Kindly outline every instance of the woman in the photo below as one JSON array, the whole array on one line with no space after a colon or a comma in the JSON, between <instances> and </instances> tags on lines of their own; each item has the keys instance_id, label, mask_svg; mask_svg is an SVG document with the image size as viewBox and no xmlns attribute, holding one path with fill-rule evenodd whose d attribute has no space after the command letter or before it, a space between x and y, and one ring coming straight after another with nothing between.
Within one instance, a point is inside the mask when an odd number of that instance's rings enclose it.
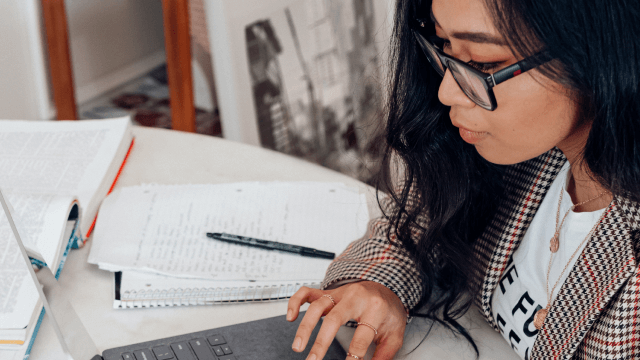
<instances>
[{"instance_id":1,"label":"woman","mask_svg":"<svg viewBox=\"0 0 640 360\"><path fill-rule=\"evenodd\" d=\"M294 340L293 349L300 352L306 347L310 332L322 315L326 316L308 360L320 359L341 325L354 318L359 324L348 350L350 359L361 359L371 342L377 343L374 359L391 359L401 346L406 320L419 313L438 319L460 330L455 320L475 301L488 321L523 359L627 359L640 357L640 275L638 268L640 205L640 128L638 90L640 79L640 4L634 0L399 0L396 9L387 138L391 153L399 157L405 170L403 180L382 204L386 216L373 222L368 236L355 242L329 267L322 290L302 288L289 302L288 320L295 319L303 302L311 303Z\"/></svg>"}]
</instances>

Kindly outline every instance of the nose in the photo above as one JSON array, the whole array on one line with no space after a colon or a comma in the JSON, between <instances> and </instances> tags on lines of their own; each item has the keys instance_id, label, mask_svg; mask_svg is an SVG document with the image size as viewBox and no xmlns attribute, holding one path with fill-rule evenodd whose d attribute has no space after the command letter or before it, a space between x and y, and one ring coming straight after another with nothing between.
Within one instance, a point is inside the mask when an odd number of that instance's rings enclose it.
<instances>
[{"instance_id":1,"label":"nose","mask_svg":"<svg viewBox=\"0 0 640 360\"><path fill-rule=\"evenodd\" d=\"M462 90L454 78L450 70L447 69L444 76L439 88L438 97L441 103L447 106L459 106L467 108L471 108L477 105L474 102L470 100Z\"/></svg>"}]
</instances>

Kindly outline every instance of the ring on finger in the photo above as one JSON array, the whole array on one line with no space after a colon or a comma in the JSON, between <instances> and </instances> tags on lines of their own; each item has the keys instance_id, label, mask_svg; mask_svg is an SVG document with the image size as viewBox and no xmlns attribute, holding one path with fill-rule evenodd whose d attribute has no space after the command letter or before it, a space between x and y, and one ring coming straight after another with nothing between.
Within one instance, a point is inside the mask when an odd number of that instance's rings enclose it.
<instances>
[{"instance_id":1,"label":"ring on finger","mask_svg":"<svg viewBox=\"0 0 640 360\"><path fill-rule=\"evenodd\" d=\"M335 307L336 304L334 299L331 295L327 294L325 294L321 297L326 297L331 301L333 306Z\"/></svg>"},{"instance_id":2,"label":"ring on finger","mask_svg":"<svg viewBox=\"0 0 640 360\"><path fill-rule=\"evenodd\" d=\"M364 325L370 328L374 331L375 335L379 334L378 333L377 329L373 326L370 324L363 322L358 322L357 324L358 326L363 325Z\"/></svg>"},{"instance_id":3,"label":"ring on finger","mask_svg":"<svg viewBox=\"0 0 640 360\"><path fill-rule=\"evenodd\" d=\"M347 352L347 356L350 357L354 358L355 359L363 359L364 357L364 356L362 357L352 354L349 352Z\"/></svg>"}]
</instances>

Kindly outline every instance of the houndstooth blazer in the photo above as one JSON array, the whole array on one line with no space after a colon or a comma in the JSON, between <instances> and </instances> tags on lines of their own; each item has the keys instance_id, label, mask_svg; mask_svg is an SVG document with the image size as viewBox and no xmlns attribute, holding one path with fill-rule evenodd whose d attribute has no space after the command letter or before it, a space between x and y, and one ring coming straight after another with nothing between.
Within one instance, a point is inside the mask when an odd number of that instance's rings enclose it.
<instances>
[{"instance_id":1,"label":"houndstooth blazer","mask_svg":"<svg viewBox=\"0 0 640 360\"><path fill-rule=\"evenodd\" d=\"M640 204L616 195L604 217L563 284L535 341L529 359L640 359L640 271L637 265L640 247ZM566 159L558 149L554 149L536 158L510 167L506 175L506 187L503 199L492 220L476 243L475 252L481 265L474 278L481 290L477 295L476 301L487 322L498 331L491 309L492 295L513 253L519 245L547 191ZM398 295L407 309L411 309L418 303L422 288L419 275L414 263L405 250L390 243L386 237L389 224L384 218L370 222L368 236L354 242L329 267L323 284L325 288L344 280L372 280L387 286Z\"/></svg>"}]
</instances>

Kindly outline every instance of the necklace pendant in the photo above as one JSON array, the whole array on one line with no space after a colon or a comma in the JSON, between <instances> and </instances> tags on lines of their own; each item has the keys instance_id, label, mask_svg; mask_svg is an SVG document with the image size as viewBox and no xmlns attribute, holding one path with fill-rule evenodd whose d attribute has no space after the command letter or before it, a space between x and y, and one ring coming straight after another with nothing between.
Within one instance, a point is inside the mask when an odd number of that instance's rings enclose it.
<instances>
[{"instance_id":1,"label":"necklace pendant","mask_svg":"<svg viewBox=\"0 0 640 360\"><path fill-rule=\"evenodd\" d=\"M534 316L534 320L533 322L534 326L537 330L541 329L544 323L546 317L549 311L545 308L542 309L538 310Z\"/></svg>"},{"instance_id":2,"label":"necklace pendant","mask_svg":"<svg viewBox=\"0 0 640 360\"><path fill-rule=\"evenodd\" d=\"M558 236L559 235L555 234L550 241L550 250L552 253L556 253L558 251L559 247L559 241Z\"/></svg>"}]
</instances>

